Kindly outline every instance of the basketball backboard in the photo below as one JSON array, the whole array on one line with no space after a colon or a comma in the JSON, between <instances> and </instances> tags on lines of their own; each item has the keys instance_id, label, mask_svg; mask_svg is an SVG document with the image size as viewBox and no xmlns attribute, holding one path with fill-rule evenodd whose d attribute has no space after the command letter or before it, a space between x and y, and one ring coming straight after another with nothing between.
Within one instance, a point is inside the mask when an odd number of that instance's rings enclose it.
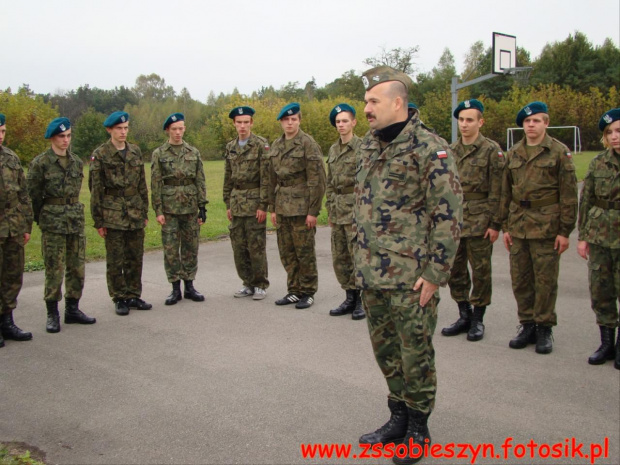
<instances>
[{"instance_id":1,"label":"basketball backboard","mask_svg":"<svg viewBox=\"0 0 620 465\"><path fill-rule=\"evenodd\" d=\"M505 74L507 70L516 68L516 37L500 33L493 32L492 73L497 74Z\"/></svg>"}]
</instances>

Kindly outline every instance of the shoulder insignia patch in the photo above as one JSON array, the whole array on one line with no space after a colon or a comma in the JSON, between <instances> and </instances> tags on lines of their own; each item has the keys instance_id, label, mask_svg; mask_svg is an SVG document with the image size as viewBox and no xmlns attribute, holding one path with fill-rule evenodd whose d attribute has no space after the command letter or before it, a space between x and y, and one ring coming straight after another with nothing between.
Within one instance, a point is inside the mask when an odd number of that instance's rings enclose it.
<instances>
[{"instance_id":1,"label":"shoulder insignia patch","mask_svg":"<svg viewBox=\"0 0 620 465\"><path fill-rule=\"evenodd\" d=\"M448 156L446 151L442 150L437 152L437 157L440 159L444 159Z\"/></svg>"},{"instance_id":2,"label":"shoulder insignia patch","mask_svg":"<svg viewBox=\"0 0 620 465\"><path fill-rule=\"evenodd\" d=\"M572 158L572 156L571 152L566 152L566 156L570 158Z\"/></svg>"},{"instance_id":3,"label":"shoulder insignia patch","mask_svg":"<svg viewBox=\"0 0 620 465\"><path fill-rule=\"evenodd\" d=\"M503 158L503 153L502 151L498 151L498 157Z\"/></svg>"}]
</instances>

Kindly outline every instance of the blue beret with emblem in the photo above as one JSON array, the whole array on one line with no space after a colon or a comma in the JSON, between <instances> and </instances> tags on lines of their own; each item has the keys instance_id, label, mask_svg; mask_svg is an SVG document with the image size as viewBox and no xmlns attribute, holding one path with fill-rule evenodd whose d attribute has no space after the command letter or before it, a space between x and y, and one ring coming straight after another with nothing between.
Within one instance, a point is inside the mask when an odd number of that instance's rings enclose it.
<instances>
[{"instance_id":1,"label":"blue beret with emblem","mask_svg":"<svg viewBox=\"0 0 620 465\"><path fill-rule=\"evenodd\" d=\"M530 103L524 107L519 111L517 115L516 122L517 126L523 127L523 122L526 118L535 114L542 113L548 114L548 108L546 104L539 101L535 101Z\"/></svg>"},{"instance_id":2,"label":"blue beret with emblem","mask_svg":"<svg viewBox=\"0 0 620 465\"><path fill-rule=\"evenodd\" d=\"M408 108L411 109L418 109L418 107L415 103L411 102L408 103Z\"/></svg>"},{"instance_id":3,"label":"blue beret with emblem","mask_svg":"<svg viewBox=\"0 0 620 465\"><path fill-rule=\"evenodd\" d=\"M284 117L287 116L291 116L299 113L300 111L300 104L296 102L291 102L293 103L288 104L282 108L276 119L279 121L280 120Z\"/></svg>"},{"instance_id":4,"label":"blue beret with emblem","mask_svg":"<svg viewBox=\"0 0 620 465\"><path fill-rule=\"evenodd\" d=\"M601 131L604 131L607 125L611 124L615 121L620 120L620 108L616 108L608 111L603 115L599 121L599 125L598 126Z\"/></svg>"},{"instance_id":5,"label":"blue beret with emblem","mask_svg":"<svg viewBox=\"0 0 620 465\"><path fill-rule=\"evenodd\" d=\"M457 106L453 113L454 118L458 118L459 113L463 110L472 109L476 109L483 113L484 111L484 106L479 100L475 99L470 99L462 102Z\"/></svg>"},{"instance_id":6,"label":"blue beret with emblem","mask_svg":"<svg viewBox=\"0 0 620 465\"><path fill-rule=\"evenodd\" d=\"M6 122L6 116L4 114L0 113L0 126L4 126Z\"/></svg>"},{"instance_id":7,"label":"blue beret with emblem","mask_svg":"<svg viewBox=\"0 0 620 465\"><path fill-rule=\"evenodd\" d=\"M356 110L351 106L345 103L342 103L337 105L331 110L329 117L330 123L331 121L332 126L336 127L336 123L335 120L337 115L342 112L350 112L355 119L356 114Z\"/></svg>"},{"instance_id":8,"label":"blue beret with emblem","mask_svg":"<svg viewBox=\"0 0 620 465\"><path fill-rule=\"evenodd\" d=\"M129 121L129 114L123 111L116 111L109 115L106 119L103 124L105 128L110 128L118 124L125 123Z\"/></svg>"},{"instance_id":9,"label":"blue beret with emblem","mask_svg":"<svg viewBox=\"0 0 620 465\"><path fill-rule=\"evenodd\" d=\"M71 128L71 124L69 119L65 117L60 117L52 120L49 124L45 133L45 139L49 139L54 136L63 132Z\"/></svg>"},{"instance_id":10,"label":"blue beret with emblem","mask_svg":"<svg viewBox=\"0 0 620 465\"><path fill-rule=\"evenodd\" d=\"M184 115L181 113L173 113L167 117L163 125L163 129L165 130L172 124L180 121L184 121Z\"/></svg>"},{"instance_id":11,"label":"blue beret with emblem","mask_svg":"<svg viewBox=\"0 0 620 465\"><path fill-rule=\"evenodd\" d=\"M252 116L255 114L255 110L251 107L247 106L239 106L232 109L229 114L229 118L235 120L233 119L237 116L241 116L246 115Z\"/></svg>"}]
</instances>

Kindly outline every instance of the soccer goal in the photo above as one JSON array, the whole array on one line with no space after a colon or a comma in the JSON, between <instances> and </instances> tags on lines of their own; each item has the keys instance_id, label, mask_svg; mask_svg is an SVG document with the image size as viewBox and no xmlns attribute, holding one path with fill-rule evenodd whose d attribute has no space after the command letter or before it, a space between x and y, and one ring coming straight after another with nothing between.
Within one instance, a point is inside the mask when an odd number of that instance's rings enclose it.
<instances>
[{"instance_id":1,"label":"soccer goal","mask_svg":"<svg viewBox=\"0 0 620 465\"><path fill-rule=\"evenodd\" d=\"M572 147L573 153L581 153L581 141L580 130L578 126L550 126L546 128L548 133L554 138L554 132L558 132L562 130L566 132L567 129L569 133L572 132L573 142ZM517 127L507 128L507 142L506 146L508 151L514 144L514 131L523 131L523 128ZM565 139L566 138L555 137L560 140Z\"/></svg>"}]
</instances>

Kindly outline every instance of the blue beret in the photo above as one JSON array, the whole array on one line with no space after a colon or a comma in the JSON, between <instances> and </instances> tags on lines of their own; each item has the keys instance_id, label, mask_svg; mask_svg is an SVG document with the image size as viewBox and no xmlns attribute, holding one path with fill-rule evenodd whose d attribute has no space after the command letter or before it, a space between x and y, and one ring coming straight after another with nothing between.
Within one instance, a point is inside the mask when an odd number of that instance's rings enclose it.
<instances>
[{"instance_id":1,"label":"blue beret","mask_svg":"<svg viewBox=\"0 0 620 465\"><path fill-rule=\"evenodd\" d=\"M530 103L524 107L519 111L517 115L516 122L517 126L523 127L523 123L524 119L535 114L542 113L548 113L548 109L546 103L535 101Z\"/></svg>"},{"instance_id":2,"label":"blue beret","mask_svg":"<svg viewBox=\"0 0 620 465\"><path fill-rule=\"evenodd\" d=\"M418 109L418 107L415 103L411 102L408 103L408 108L411 109Z\"/></svg>"},{"instance_id":3,"label":"blue beret","mask_svg":"<svg viewBox=\"0 0 620 465\"><path fill-rule=\"evenodd\" d=\"M300 107L299 103L293 102L283 107L280 112L276 119L279 121L280 120L284 117L294 115L300 112Z\"/></svg>"},{"instance_id":4,"label":"blue beret","mask_svg":"<svg viewBox=\"0 0 620 465\"><path fill-rule=\"evenodd\" d=\"M232 109L229 114L229 118L233 119L237 116L246 115L252 116L255 114L255 110L251 107L247 106L239 106Z\"/></svg>"},{"instance_id":5,"label":"blue beret","mask_svg":"<svg viewBox=\"0 0 620 465\"><path fill-rule=\"evenodd\" d=\"M49 124L46 131L45 135L45 139L50 139L50 138L71 128L71 124L69 119L65 117L60 117L52 120Z\"/></svg>"},{"instance_id":6,"label":"blue beret","mask_svg":"<svg viewBox=\"0 0 620 465\"><path fill-rule=\"evenodd\" d=\"M103 124L105 128L110 128L118 124L124 123L129 121L129 114L125 112L121 111L116 111L109 115Z\"/></svg>"},{"instance_id":7,"label":"blue beret","mask_svg":"<svg viewBox=\"0 0 620 465\"><path fill-rule=\"evenodd\" d=\"M165 121L163 125L163 129L165 130L172 124L180 121L184 121L184 115L181 113L174 113L170 115L169 115Z\"/></svg>"},{"instance_id":8,"label":"blue beret","mask_svg":"<svg viewBox=\"0 0 620 465\"><path fill-rule=\"evenodd\" d=\"M1 126L5 125L6 121L6 118L4 114L0 113L0 126Z\"/></svg>"},{"instance_id":9,"label":"blue beret","mask_svg":"<svg viewBox=\"0 0 620 465\"><path fill-rule=\"evenodd\" d=\"M355 109L351 106L345 103L342 103L337 105L331 110L329 117L331 124L335 127L336 125L335 120L337 115L341 112L350 112L355 119L356 113Z\"/></svg>"},{"instance_id":10,"label":"blue beret","mask_svg":"<svg viewBox=\"0 0 620 465\"><path fill-rule=\"evenodd\" d=\"M475 99L469 99L471 100L466 100L460 103L456 108L453 113L454 118L458 118L459 113L463 110L468 109L476 109L483 113L484 111L484 106L479 100Z\"/></svg>"},{"instance_id":11,"label":"blue beret","mask_svg":"<svg viewBox=\"0 0 620 465\"><path fill-rule=\"evenodd\" d=\"M599 122L598 128L602 131L604 131L606 126L614 122L615 121L620 120L620 108L616 108L608 111L602 116Z\"/></svg>"}]
</instances>

